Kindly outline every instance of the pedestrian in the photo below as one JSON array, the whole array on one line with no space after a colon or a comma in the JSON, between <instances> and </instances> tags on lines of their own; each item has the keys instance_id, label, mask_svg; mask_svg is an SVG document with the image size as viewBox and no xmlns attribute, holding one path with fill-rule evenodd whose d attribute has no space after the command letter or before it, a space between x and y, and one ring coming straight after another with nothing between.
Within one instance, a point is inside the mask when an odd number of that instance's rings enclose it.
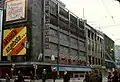
<instances>
[{"instance_id":1,"label":"pedestrian","mask_svg":"<svg viewBox=\"0 0 120 82\"><path fill-rule=\"evenodd\" d=\"M33 82L34 78L33 72L31 70L30 72L30 82Z\"/></svg>"},{"instance_id":2,"label":"pedestrian","mask_svg":"<svg viewBox=\"0 0 120 82\"><path fill-rule=\"evenodd\" d=\"M20 71L18 71L18 82L24 82L24 78L22 72Z\"/></svg>"},{"instance_id":3,"label":"pedestrian","mask_svg":"<svg viewBox=\"0 0 120 82\"><path fill-rule=\"evenodd\" d=\"M5 79L6 77L6 82L10 82L10 78L8 74L6 73Z\"/></svg>"},{"instance_id":4,"label":"pedestrian","mask_svg":"<svg viewBox=\"0 0 120 82\"><path fill-rule=\"evenodd\" d=\"M53 68L52 76L53 80L53 82L55 82L55 81L57 77L57 75L56 68Z\"/></svg>"},{"instance_id":5,"label":"pedestrian","mask_svg":"<svg viewBox=\"0 0 120 82\"><path fill-rule=\"evenodd\" d=\"M116 71L113 72L112 82L118 82L118 72Z\"/></svg>"},{"instance_id":6,"label":"pedestrian","mask_svg":"<svg viewBox=\"0 0 120 82\"><path fill-rule=\"evenodd\" d=\"M63 82L69 82L70 80L70 76L68 72L67 73L67 69L64 73L63 80Z\"/></svg>"},{"instance_id":7,"label":"pedestrian","mask_svg":"<svg viewBox=\"0 0 120 82\"><path fill-rule=\"evenodd\" d=\"M42 82L46 82L47 76L47 74L46 69L43 69L42 76Z\"/></svg>"},{"instance_id":8,"label":"pedestrian","mask_svg":"<svg viewBox=\"0 0 120 82\"><path fill-rule=\"evenodd\" d=\"M89 82L99 82L99 77L98 72L99 71L95 70L90 74Z\"/></svg>"},{"instance_id":9,"label":"pedestrian","mask_svg":"<svg viewBox=\"0 0 120 82\"><path fill-rule=\"evenodd\" d=\"M89 82L89 74L90 73L86 72L84 81L82 82Z\"/></svg>"},{"instance_id":10,"label":"pedestrian","mask_svg":"<svg viewBox=\"0 0 120 82\"><path fill-rule=\"evenodd\" d=\"M99 82L102 82L102 74L100 70L99 75Z\"/></svg>"},{"instance_id":11,"label":"pedestrian","mask_svg":"<svg viewBox=\"0 0 120 82\"><path fill-rule=\"evenodd\" d=\"M19 78L15 78L14 82L19 82L18 79Z\"/></svg>"},{"instance_id":12,"label":"pedestrian","mask_svg":"<svg viewBox=\"0 0 120 82\"><path fill-rule=\"evenodd\" d=\"M112 82L112 76L111 72L109 72L108 77L108 82Z\"/></svg>"},{"instance_id":13,"label":"pedestrian","mask_svg":"<svg viewBox=\"0 0 120 82\"><path fill-rule=\"evenodd\" d=\"M120 69L118 72L118 82L120 82Z\"/></svg>"}]
</instances>

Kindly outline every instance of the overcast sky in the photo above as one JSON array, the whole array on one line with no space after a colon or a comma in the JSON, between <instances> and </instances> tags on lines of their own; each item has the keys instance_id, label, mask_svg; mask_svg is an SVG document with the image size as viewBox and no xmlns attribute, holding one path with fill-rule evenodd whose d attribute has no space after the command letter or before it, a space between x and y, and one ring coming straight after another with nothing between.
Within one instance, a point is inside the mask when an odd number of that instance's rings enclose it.
<instances>
[{"instance_id":1,"label":"overcast sky","mask_svg":"<svg viewBox=\"0 0 120 82\"><path fill-rule=\"evenodd\" d=\"M93 26L93 27L102 31L105 33L114 40L116 40L115 43L120 45L120 8L120 3L114 0L61 0L62 2L66 4L66 8L70 10L75 14L81 18L85 17L83 18L87 19L88 23L89 24ZM84 9L84 17L83 14L83 7ZM117 40L115 39L119 39L119 40Z\"/></svg>"}]
</instances>

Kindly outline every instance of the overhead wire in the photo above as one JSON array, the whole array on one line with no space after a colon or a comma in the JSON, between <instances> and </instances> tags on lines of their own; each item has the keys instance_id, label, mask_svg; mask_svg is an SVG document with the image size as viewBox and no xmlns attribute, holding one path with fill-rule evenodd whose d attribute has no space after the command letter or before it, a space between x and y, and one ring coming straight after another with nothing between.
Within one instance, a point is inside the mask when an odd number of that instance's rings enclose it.
<instances>
[{"instance_id":1,"label":"overhead wire","mask_svg":"<svg viewBox=\"0 0 120 82\"><path fill-rule=\"evenodd\" d=\"M101 0L102 3L105 8L106 12L107 12L114 23L116 24L116 21L115 21L113 16L111 14L109 10L103 0Z\"/></svg>"}]
</instances>

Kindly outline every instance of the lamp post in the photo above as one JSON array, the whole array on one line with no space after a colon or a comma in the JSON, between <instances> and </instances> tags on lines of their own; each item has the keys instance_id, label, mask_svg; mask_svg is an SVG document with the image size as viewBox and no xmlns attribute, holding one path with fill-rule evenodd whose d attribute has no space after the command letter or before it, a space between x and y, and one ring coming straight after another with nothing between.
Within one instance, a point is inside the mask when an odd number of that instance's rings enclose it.
<instances>
[{"instance_id":1,"label":"lamp post","mask_svg":"<svg viewBox=\"0 0 120 82\"><path fill-rule=\"evenodd\" d=\"M34 70L35 78L36 80L37 75L36 70L37 72L37 65L35 64L33 64Z\"/></svg>"},{"instance_id":2,"label":"lamp post","mask_svg":"<svg viewBox=\"0 0 120 82\"><path fill-rule=\"evenodd\" d=\"M13 78L13 73L15 64L12 64L11 73L11 78Z\"/></svg>"}]
</instances>

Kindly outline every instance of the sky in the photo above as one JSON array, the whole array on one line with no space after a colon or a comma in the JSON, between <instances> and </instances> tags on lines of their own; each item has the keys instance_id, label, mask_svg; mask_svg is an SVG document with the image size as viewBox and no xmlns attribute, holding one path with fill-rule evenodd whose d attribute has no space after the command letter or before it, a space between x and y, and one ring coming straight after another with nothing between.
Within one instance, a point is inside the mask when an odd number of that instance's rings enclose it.
<instances>
[{"instance_id":1,"label":"sky","mask_svg":"<svg viewBox=\"0 0 120 82\"><path fill-rule=\"evenodd\" d=\"M88 24L91 24L89 25L93 26L93 28L97 29L103 32L108 35L108 36L114 40L116 45L120 45L120 3L118 1L114 0L59 0L62 1L66 6L66 8L73 12L73 13L79 17L87 20Z\"/></svg>"}]
</instances>

